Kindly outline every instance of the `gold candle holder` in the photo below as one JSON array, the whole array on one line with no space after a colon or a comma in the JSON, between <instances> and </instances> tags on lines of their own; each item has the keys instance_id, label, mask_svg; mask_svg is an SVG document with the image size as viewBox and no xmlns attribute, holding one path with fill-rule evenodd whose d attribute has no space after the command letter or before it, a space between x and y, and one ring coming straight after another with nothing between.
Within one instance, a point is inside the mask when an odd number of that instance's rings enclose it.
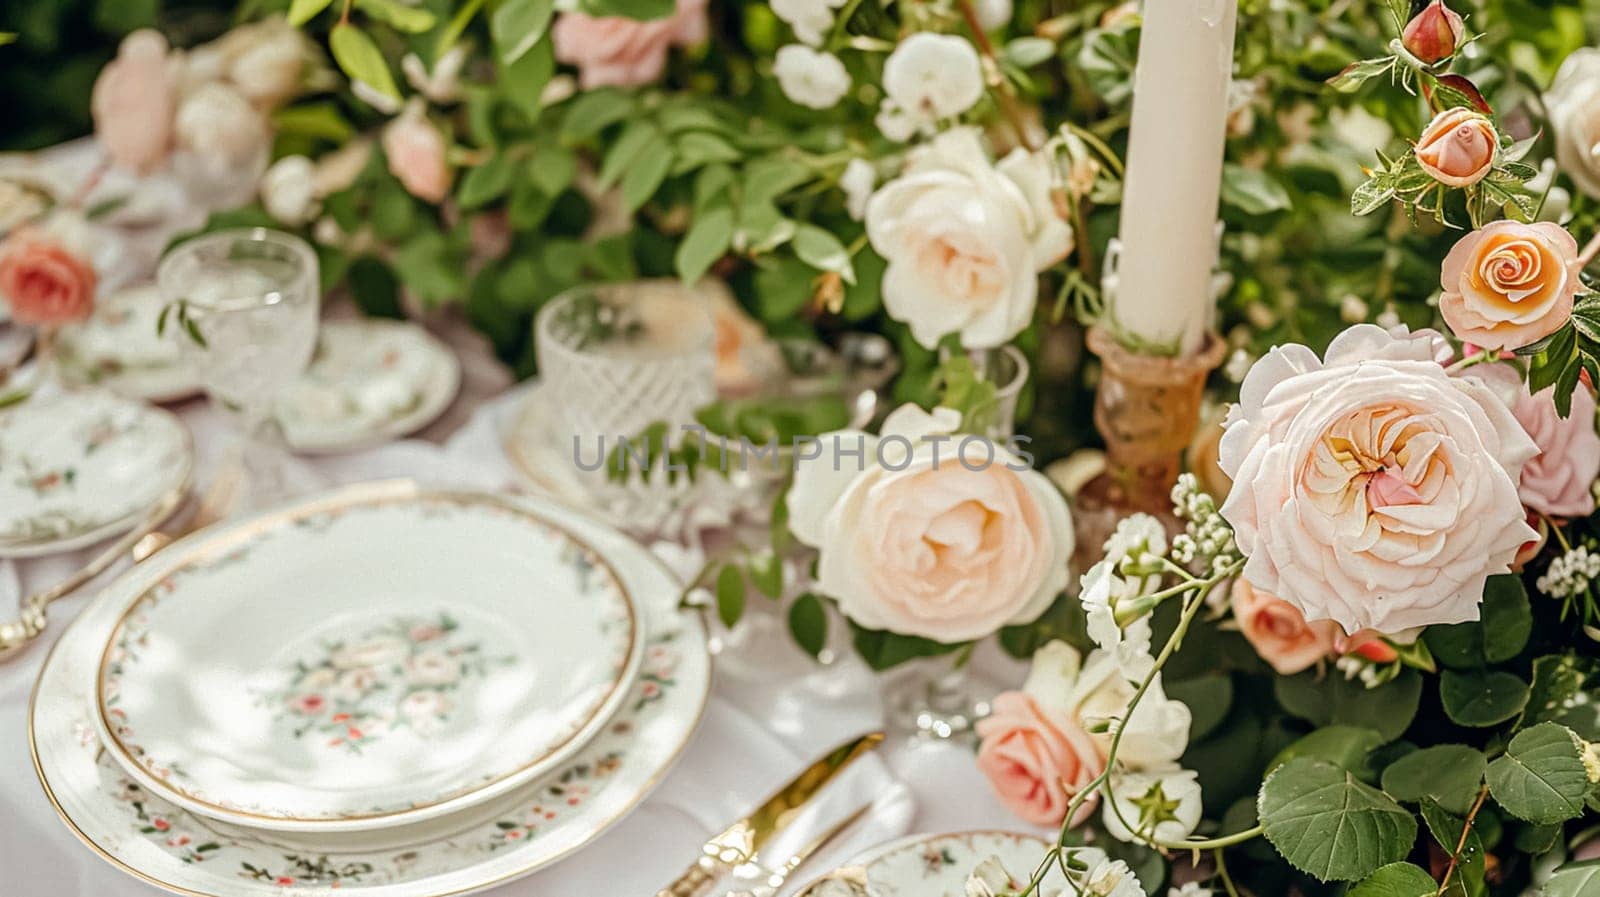
<instances>
[{"instance_id":1,"label":"gold candle holder","mask_svg":"<svg viewBox=\"0 0 1600 897\"><path fill-rule=\"evenodd\" d=\"M1094 421L1106 444L1106 468L1074 496L1074 520L1077 536L1075 567L1081 573L1101 557L1105 541L1120 520L1134 513L1148 513L1165 522L1170 532L1181 532L1181 523L1172 513L1170 493L1180 471L1182 455L1196 431L1206 378L1222 361L1226 346L1216 334L1208 334L1198 353L1184 357L1140 355L1125 348L1106 330L1095 326L1088 331L1087 347L1102 360L1102 368L1094 409Z\"/></svg>"}]
</instances>

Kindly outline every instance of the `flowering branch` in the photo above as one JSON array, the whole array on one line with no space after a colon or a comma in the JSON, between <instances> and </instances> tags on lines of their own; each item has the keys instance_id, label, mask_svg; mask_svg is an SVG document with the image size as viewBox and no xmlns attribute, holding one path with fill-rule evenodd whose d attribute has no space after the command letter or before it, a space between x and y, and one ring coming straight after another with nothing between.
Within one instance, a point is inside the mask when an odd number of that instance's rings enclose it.
<instances>
[{"instance_id":1,"label":"flowering branch","mask_svg":"<svg viewBox=\"0 0 1600 897\"><path fill-rule=\"evenodd\" d=\"M985 76L1010 124L1017 134L1019 142L1031 152L1040 149L1035 141L1014 95L1000 68L995 50L980 21L972 0L958 0L958 5L976 44L984 64Z\"/></svg>"}]
</instances>

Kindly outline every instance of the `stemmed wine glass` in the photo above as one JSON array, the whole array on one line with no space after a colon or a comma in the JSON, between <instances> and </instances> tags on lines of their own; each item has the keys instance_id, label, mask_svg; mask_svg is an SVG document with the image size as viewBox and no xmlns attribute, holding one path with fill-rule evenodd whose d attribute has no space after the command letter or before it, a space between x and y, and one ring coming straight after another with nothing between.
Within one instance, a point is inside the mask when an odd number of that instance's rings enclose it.
<instances>
[{"instance_id":1,"label":"stemmed wine glass","mask_svg":"<svg viewBox=\"0 0 1600 897\"><path fill-rule=\"evenodd\" d=\"M234 510L258 510L289 497L287 449L273 413L276 396L305 372L315 349L320 307L319 268L314 249L294 235L263 228L242 228L213 232L182 243L164 255L156 275L166 305L161 326L183 344L186 359L215 405L224 410L241 433L239 453L245 481Z\"/></svg>"}]
</instances>

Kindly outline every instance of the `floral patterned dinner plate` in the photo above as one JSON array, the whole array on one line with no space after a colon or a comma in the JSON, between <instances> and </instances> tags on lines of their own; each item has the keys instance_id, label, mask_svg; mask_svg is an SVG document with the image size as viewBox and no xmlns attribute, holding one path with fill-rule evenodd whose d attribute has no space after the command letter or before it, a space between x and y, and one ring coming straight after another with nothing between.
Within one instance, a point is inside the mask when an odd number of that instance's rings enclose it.
<instances>
[{"instance_id":1,"label":"floral patterned dinner plate","mask_svg":"<svg viewBox=\"0 0 1600 897\"><path fill-rule=\"evenodd\" d=\"M161 581L175 568L159 556L127 573L67 627L43 665L30 708L29 737L35 768L47 794L72 832L109 862L149 884L196 897L360 894L369 897L446 897L491 887L541 868L583 846L635 807L665 775L695 730L709 694L710 660L699 618L678 612L678 585L647 551L614 532L564 512L540 508L605 557L636 602L649 634L642 673L632 683L617 715L579 751L546 774L496 800L447 817L392 831L405 847L356 844L355 833L306 837L226 826L172 804L128 777L99 740L93 720L93 681L102 648L128 601Z\"/></svg>"},{"instance_id":2,"label":"floral patterned dinner plate","mask_svg":"<svg viewBox=\"0 0 1600 897\"><path fill-rule=\"evenodd\" d=\"M73 385L99 385L118 394L154 402L172 402L200 393L198 378L183 357L182 348L174 334L160 335L156 324L166 302L154 283L120 290L98 300L91 320L63 328L57 338L57 360L62 378Z\"/></svg>"},{"instance_id":3,"label":"floral patterned dinner plate","mask_svg":"<svg viewBox=\"0 0 1600 897\"><path fill-rule=\"evenodd\" d=\"M1000 831L983 830L933 835L913 835L872 848L852 860L849 864L796 892L811 897L967 897L966 882L978 865L990 857L997 858L1012 879L1014 888L1023 888L1044 857L1049 843L1033 835ZM1042 894L1053 894L1066 886L1058 869L1046 877Z\"/></svg>"},{"instance_id":4,"label":"floral patterned dinner plate","mask_svg":"<svg viewBox=\"0 0 1600 897\"><path fill-rule=\"evenodd\" d=\"M141 516L187 483L194 459L188 430L170 413L101 391L89 390L37 397L0 411L0 557L33 557L81 548L134 526Z\"/></svg>"},{"instance_id":5,"label":"floral patterned dinner plate","mask_svg":"<svg viewBox=\"0 0 1600 897\"><path fill-rule=\"evenodd\" d=\"M140 785L198 814L264 829L306 832L369 830L437 818L516 789L574 755L623 706L643 655L644 628L628 589L601 555L573 533L525 507L484 494L341 493L276 512L161 554L163 576L125 598L94 675L96 720L111 754Z\"/></svg>"},{"instance_id":6,"label":"floral patterned dinner plate","mask_svg":"<svg viewBox=\"0 0 1600 897\"><path fill-rule=\"evenodd\" d=\"M275 415L290 446L297 452L312 454L344 452L368 447L409 434L432 422L446 410L458 391L461 375L459 361L449 348L416 324L381 319L327 321L321 325L316 353L306 374L278 397Z\"/></svg>"}]
</instances>

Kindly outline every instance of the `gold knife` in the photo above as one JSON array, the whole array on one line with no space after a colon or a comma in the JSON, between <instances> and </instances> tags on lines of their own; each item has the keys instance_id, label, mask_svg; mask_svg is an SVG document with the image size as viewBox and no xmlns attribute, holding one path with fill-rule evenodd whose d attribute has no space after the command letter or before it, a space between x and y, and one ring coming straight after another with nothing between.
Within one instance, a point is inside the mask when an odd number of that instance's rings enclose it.
<instances>
[{"instance_id":1,"label":"gold knife","mask_svg":"<svg viewBox=\"0 0 1600 897\"><path fill-rule=\"evenodd\" d=\"M656 897L701 897L725 874L740 864L756 862L761 848L774 836L794 821L806 803L853 761L875 749L884 739L883 732L874 732L843 743L818 760L768 798L751 813L705 843L700 856L690 868L674 882L657 892Z\"/></svg>"}]
</instances>

